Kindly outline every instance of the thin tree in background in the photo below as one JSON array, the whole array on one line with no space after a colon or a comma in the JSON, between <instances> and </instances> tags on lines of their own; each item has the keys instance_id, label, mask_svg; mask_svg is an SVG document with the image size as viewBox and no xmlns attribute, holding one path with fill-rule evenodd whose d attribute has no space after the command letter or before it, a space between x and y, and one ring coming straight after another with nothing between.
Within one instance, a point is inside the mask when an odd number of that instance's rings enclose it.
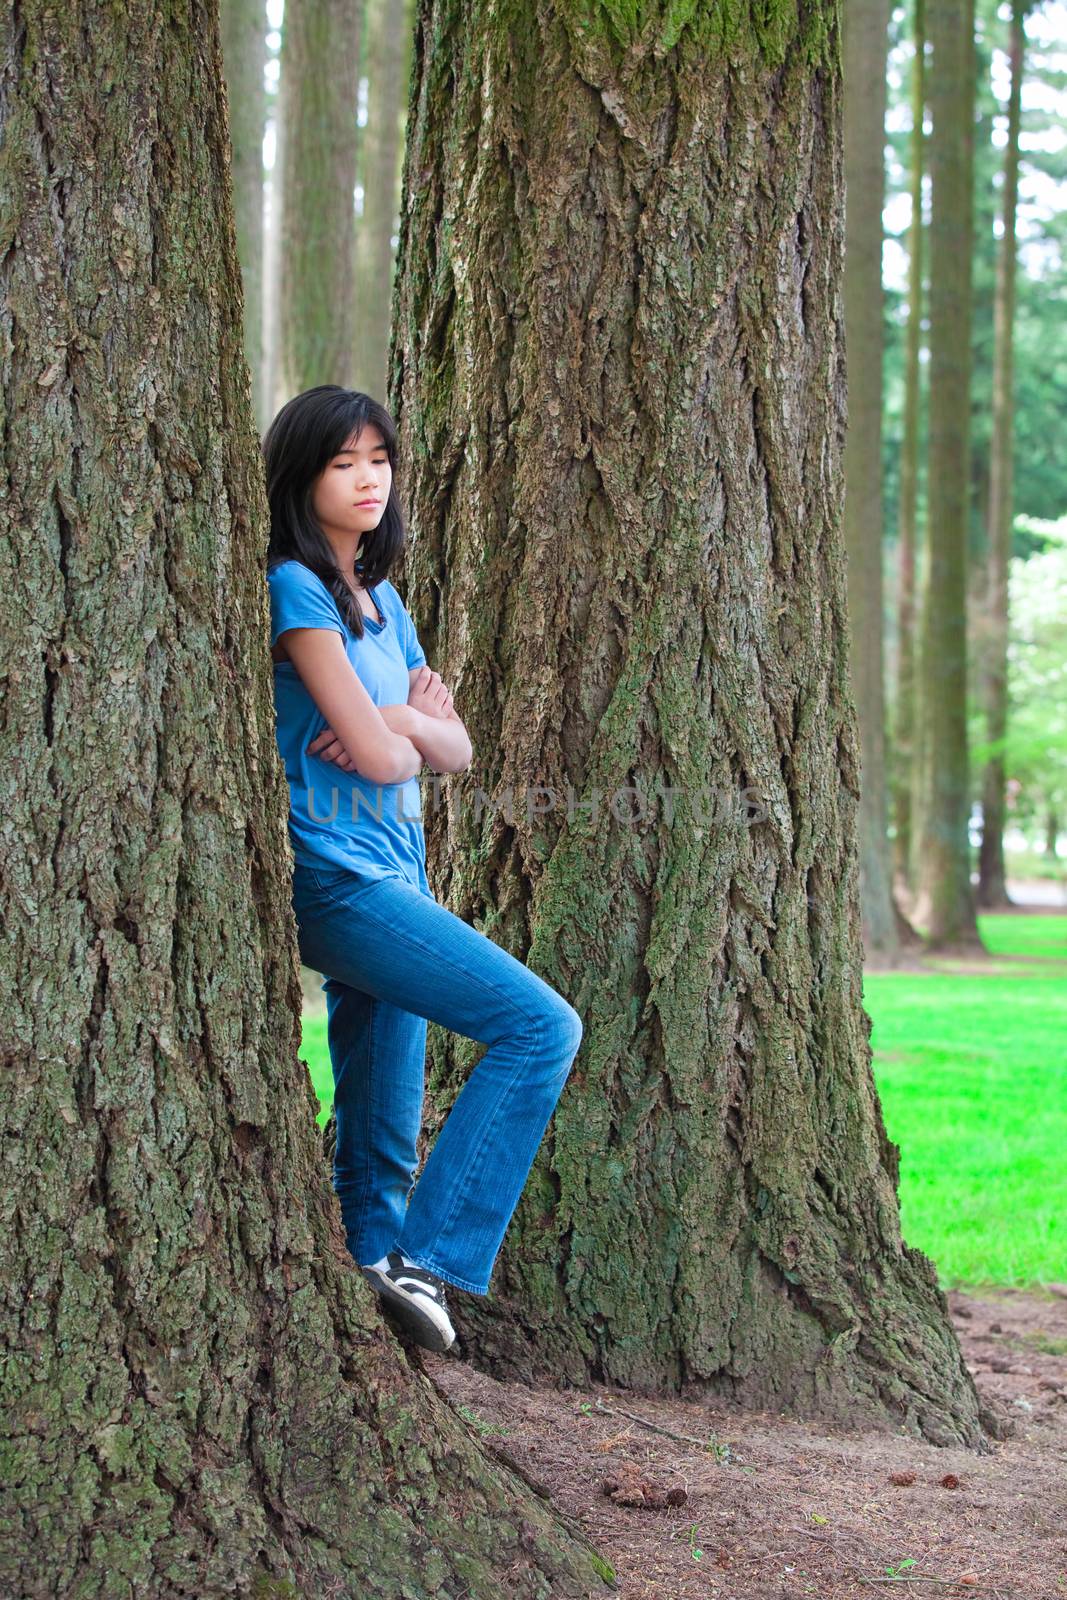
<instances>
[{"instance_id":1,"label":"thin tree in background","mask_svg":"<svg viewBox=\"0 0 1067 1600\"><path fill-rule=\"evenodd\" d=\"M285 396L322 383L351 384L353 360L354 196L358 156L357 89L364 0L289 0L283 18L280 74L285 90L280 226L278 382Z\"/></svg>"},{"instance_id":2,"label":"thin tree in background","mask_svg":"<svg viewBox=\"0 0 1067 1600\"><path fill-rule=\"evenodd\" d=\"M1056 862L1058 849L1058 839L1061 831L1059 814L1053 806L1047 808L1045 819L1045 832L1044 849L1049 862Z\"/></svg>"},{"instance_id":3,"label":"thin tree in background","mask_svg":"<svg viewBox=\"0 0 1067 1600\"><path fill-rule=\"evenodd\" d=\"M999 250L996 234L1001 197L997 182L1002 178L1003 154L993 143L993 134L1002 111L992 83L993 51L1005 31L997 15L1003 0L975 0L975 92L971 125L973 150L972 185L971 324L970 419L968 443L969 473L966 598L969 646L969 699L973 708L982 693L980 643L988 584L988 535L993 416L994 323Z\"/></svg>"},{"instance_id":4,"label":"thin tree in background","mask_svg":"<svg viewBox=\"0 0 1067 1600\"><path fill-rule=\"evenodd\" d=\"M0 1427L4 1464L0 1591L5 1597L213 1597L590 1596L607 1591L584 1536L483 1445L390 1332L346 1247L315 1121L317 1101L299 1054L301 992L292 906L287 784L276 744L264 562L269 517L245 357L217 16L213 8L150 0L65 6L27 0L6 21L0 123L7 243L0 257L0 563L5 611L0 633L3 927L0 943L0 1093L6 1141L0 1237Z\"/></svg>"},{"instance_id":5,"label":"thin tree in background","mask_svg":"<svg viewBox=\"0 0 1067 1600\"><path fill-rule=\"evenodd\" d=\"M368 112L360 149L363 205L356 232L354 385L382 399L386 392L394 259L393 237L398 214L404 119L410 74L410 47L414 23L410 0L367 0L368 46L366 57Z\"/></svg>"},{"instance_id":6,"label":"thin tree in background","mask_svg":"<svg viewBox=\"0 0 1067 1600\"><path fill-rule=\"evenodd\" d=\"M993 426L991 449L988 536L988 583L981 662L990 754L983 767L983 823L979 862L978 904L986 908L1010 904L1006 888L1003 837L1006 813L1003 744L1007 730L1008 572L1011 552L1013 459L1013 340L1017 246L1016 239L1022 82L1024 69L1026 3L1013 0L1009 44L1011 78L1008 111L1008 135L1004 158L1003 229L998 259L994 321Z\"/></svg>"},{"instance_id":7,"label":"thin tree in background","mask_svg":"<svg viewBox=\"0 0 1067 1600\"><path fill-rule=\"evenodd\" d=\"M882 368L883 364L882 218L884 196L886 77L890 0L850 0L844 11L844 152L847 202L844 282L848 385L848 426L844 449L845 495L843 520L847 557L850 663L861 743L861 773L858 833L862 930L866 957L892 961L899 947L892 893L892 875L888 833L883 632Z\"/></svg>"},{"instance_id":8,"label":"thin tree in background","mask_svg":"<svg viewBox=\"0 0 1067 1600\"><path fill-rule=\"evenodd\" d=\"M932 946L979 945L970 877L966 603L972 215L973 113L975 91L974 0L939 0L929 11L931 144L929 451L927 481L927 520L917 692L919 806L914 829L916 898L909 912Z\"/></svg>"},{"instance_id":9,"label":"thin tree in background","mask_svg":"<svg viewBox=\"0 0 1067 1600\"><path fill-rule=\"evenodd\" d=\"M273 95L273 105L268 101L267 137L273 141L273 160L265 175L264 240L263 359L267 423L289 396L281 381L280 339L278 309L280 297L282 226L282 209L284 201L285 124L286 81L280 70L279 56L279 72ZM266 431L260 418L260 434Z\"/></svg>"},{"instance_id":10,"label":"thin tree in background","mask_svg":"<svg viewBox=\"0 0 1067 1600\"><path fill-rule=\"evenodd\" d=\"M914 49L911 85L912 112L910 189L911 217L908 235L908 311L905 346L905 378L903 434L900 456L898 633L897 679L892 754L892 783L894 827L894 873L903 888L909 883L911 862L913 751L915 712L915 628L917 521L920 453L921 363L923 300L923 182L925 162L925 0L914 0L912 25Z\"/></svg>"},{"instance_id":11,"label":"thin tree in background","mask_svg":"<svg viewBox=\"0 0 1067 1600\"><path fill-rule=\"evenodd\" d=\"M221 0L220 20L227 99L236 232L243 291L243 322L245 355L251 377L254 411L261 429L266 425L266 398L263 349L264 247L264 191L263 144L267 106L264 73L267 55L266 38L267 23L264 0Z\"/></svg>"},{"instance_id":12,"label":"thin tree in background","mask_svg":"<svg viewBox=\"0 0 1067 1600\"><path fill-rule=\"evenodd\" d=\"M544 975L580 1010L586 1038L498 1257L491 1293L456 1305L465 1356L496 1374L728 1394L735 1400L958 1440L980 1437L980 1408L929 1259L900 1239L897 1147L886 1138L863 1009L856 828L860 757L850 682L841 509L845 399L841 294L843 198L839 0L732 10L728 39L718 6L651 13L645 24L619 6L532 0L521 21L482 0L424 0L416 32L390 395L400 421L411 529L406 595L426 648L450 684L474 742L476 766L448 781L450 803L427 806L428 866L439 898ZM476 1047L431 1028L427 1143L460 1090Z\"/></svg>"}]
</instances>

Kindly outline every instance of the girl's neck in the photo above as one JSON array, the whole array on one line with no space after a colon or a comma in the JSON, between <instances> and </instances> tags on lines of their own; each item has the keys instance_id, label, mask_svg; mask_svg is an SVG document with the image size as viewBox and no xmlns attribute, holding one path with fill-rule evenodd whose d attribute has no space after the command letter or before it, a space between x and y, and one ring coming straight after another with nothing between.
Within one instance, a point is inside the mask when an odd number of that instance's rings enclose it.
<instances>
[{"instance_id":1,"label":"girl's neck","mask_svg":"<svg viewBox=\"0 0 1067 1600\"><path fill-rule=\"evenodd\" d=\"M354 536L326 535L334 556L335 564L349 586L355 585L362 587L361 575L355 572L355 562L361 558L364 552L364 534L359 534Z\"/></svg>"}]
</instances>

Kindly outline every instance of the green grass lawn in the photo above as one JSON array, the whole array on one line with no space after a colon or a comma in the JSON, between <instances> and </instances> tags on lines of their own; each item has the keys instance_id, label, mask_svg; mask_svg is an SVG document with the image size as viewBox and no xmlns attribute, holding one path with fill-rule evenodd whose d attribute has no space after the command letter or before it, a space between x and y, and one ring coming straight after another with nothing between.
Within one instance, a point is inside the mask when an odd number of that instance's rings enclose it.
<instances>
[{"instance_id":1,"label":"green grass lawn","mask_svg":"<svg viewBox=\"0 0 1067 1600\"><path fill-rule=\"evenodd\" d=\"M312 1084L320 1103L320 1109L317 1119L319 1126L324 1126L328 1119L333 1097L333 1075L329 1057L325 1014L319 1015L310 1015L305 1011L302 1022L302 1034L301 1053L308 1063Z\"/></svg>"},{"instance_id":2,"label":"green grass lawn","mask_svg":"<svg viewBox=\"0 0 1067 1600\"><path fill-rule=\"evenodd\" d=\"M1007 959L979 975L939 971L865 976L863 1000L873 1019L874 1068L890 1137L901 1146L901 1206L904 1238L936 1261L942 1286L1067 1281L1067 920L1067 916L982 915L978 923L988 950ZM320 1104L319 1124L326 1122L333 1093L324 1015L305 1015L302 1048Z\"/></svg>"},{"instance_id":3,"label":"green grass lawn","mask_svg":"<svg viewBox=\"0 0 1067 1600\"><path fill-rule=\"evenodd\" d=\"M889 1134L901 1147L901 1201L903 1236L934 1259L942 1285L1022 1285L1067 1279L1067 965L1057 965L1067 957L1067 916L981 915L978 922L986 947L996 956L1054 958L1026 963L999 963L988 973L889 974L864 977L864 1002L873 1020L874 1067Z\"/></svg>"}]
</instances>

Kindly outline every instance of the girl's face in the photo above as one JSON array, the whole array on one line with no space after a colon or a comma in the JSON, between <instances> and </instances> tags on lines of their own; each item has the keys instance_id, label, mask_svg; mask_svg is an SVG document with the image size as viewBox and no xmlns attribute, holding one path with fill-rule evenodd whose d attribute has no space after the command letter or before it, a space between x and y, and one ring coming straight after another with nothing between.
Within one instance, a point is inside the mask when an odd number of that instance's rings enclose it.
<instances>
[{"instance_id":1,"label":"girl's face","mask_svg":"<svg viewBox=\"0 0 1067 1600\"><path fill-rule=\"evenodd\" d=\"M383 517L392 482L392 470L380 431L368 422L357 439L349 437L341 451L330 460L312 486L312 508L324 531L336 535L360 535L375 529Z\"/></svg>"}]
</instances>

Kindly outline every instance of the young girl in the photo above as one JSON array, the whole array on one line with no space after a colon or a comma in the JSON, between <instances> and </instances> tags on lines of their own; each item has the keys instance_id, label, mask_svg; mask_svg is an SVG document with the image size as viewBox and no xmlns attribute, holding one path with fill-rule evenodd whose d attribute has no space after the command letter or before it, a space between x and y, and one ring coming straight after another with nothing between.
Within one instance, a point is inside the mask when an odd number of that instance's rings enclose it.
<instances>
[{"instance_id":1,"label":"young girl","mask_svg":"<svg viewBox=\"0 0 1067 1600\"><path fill-rule=\"evenodd\" d=\"M324 974L337 1132L334 1179L349 1249L388 1311L425 1347L444 1351L454 1340L443 1284L485 1295L496 1254L579 1046L582 1021L567 1001L526 966L436 901L427 881L418 774L427 762L436 773L462 771L471 763L471 741L438 674L429 669L409 614L387 575L403 555L405 527L395 488L396 430L388 411L363 393L325 384L295 396L277 414L263 440L271 524L267 562L278 742L290 790L289 830L294 854L293 899L302 963ZM428 1019L489 1046L460 1092L415 1185Z\"/></svg>"}]
</instances>

